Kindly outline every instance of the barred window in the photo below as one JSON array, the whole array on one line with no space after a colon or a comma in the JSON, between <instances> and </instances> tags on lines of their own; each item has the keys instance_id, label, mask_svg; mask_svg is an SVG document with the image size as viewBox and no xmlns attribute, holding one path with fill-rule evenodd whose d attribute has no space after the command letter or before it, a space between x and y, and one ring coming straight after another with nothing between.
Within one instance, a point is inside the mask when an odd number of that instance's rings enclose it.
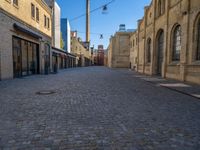
<instances>
[{"instance_id":1,"label":"barred window","mask_svg":"<svg viewBox=\"0 0 200 150\"><path fill-rule=\"evenodd\" d=\"M39 23L39 10L36 6L36 19Z\"/></svg>"},{"instance_id":2,"label":"barred window","mask_svg":"<svg viewBox=\"0 0 200 150\"><path fill-rule=\"evenodd\" d=\"M35 5L33 4L31 4L31 14L32 18L35 18Z\"/></svg>"},{"instance_id":3,"label":"barred window","mask_svg":"<svg viewBox=\"0 0 200 150\"><path fill-rule=\"evenodd\" d=\"M180 61L180 57L181 45L181 26L179 25L175 27L173 34L173 45L172 49L173 47L172 56L172 61Z\"/></svg>"},{"instance_id":4,"label":"barred window","mask_svg":"<svg viewBox=\"0 0 200 150\"><path fill-rule=\"evenodd\" d=\"M196 60L200 60L200 18L198 22L198 28L197 26L198 30L197 33L198 31L197 36L197 47L196 56Z\"/></svg>"}]
</instances>

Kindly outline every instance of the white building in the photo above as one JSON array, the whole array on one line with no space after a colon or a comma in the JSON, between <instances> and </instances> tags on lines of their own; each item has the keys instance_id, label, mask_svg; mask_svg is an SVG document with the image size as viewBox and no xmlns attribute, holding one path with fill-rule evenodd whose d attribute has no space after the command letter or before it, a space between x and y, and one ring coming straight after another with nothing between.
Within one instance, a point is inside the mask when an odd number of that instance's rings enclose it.
<instances>
[{"instance_id":1,"label":"white building","mask_svg":"<svg viewBox=\"0 0 200 150\"><path fill-rule=\"evenodd\" d=\"M59 6L55 0L45 0L45 2L50 6L48 7L52 8L52 14L53 12L52 19L52 38L53 36L52 41L52 46L60 49L61 47L60 43L61 37L61 29L60 25L61 25L60 21L61 15L61 10Z\"/></svg>"},{"instance_id":2,"label":"white building","mask_svg":"<svg viewBox=\"0 0 200 150\"><path fill-rule=\"evenodd\" d=\"M61 48L60 42L61 38L61 30L60 23L61 11L59 6L55 1L54 4L55 2L54 7L54 16L53 14L54 19L53 17L54 22L54 26L53 30L54 34L54 46L57 48Z\"/></svg>"}]
</instances>

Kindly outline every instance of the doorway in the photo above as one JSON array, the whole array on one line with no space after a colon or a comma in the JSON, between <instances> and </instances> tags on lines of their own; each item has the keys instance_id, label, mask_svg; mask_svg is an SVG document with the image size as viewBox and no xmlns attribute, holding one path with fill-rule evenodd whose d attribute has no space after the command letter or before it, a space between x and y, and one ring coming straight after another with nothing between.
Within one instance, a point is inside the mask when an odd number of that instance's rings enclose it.
<instances>
[{"instance_id":1,"label":"doorway","mask_svg":"<svg viewBox=\"0 0 200 150\"><path fill-rule=\"evenodd\" d=\"M26 40L21 39L16 37L13 37L13 68L14 78L18 78L24 76L36 74L40 73L39 72L39 45Z\"/></svg>"},{"instance_id":2,"label":"doorway","mask_svg":"<svg viewBox=\"0 0 200 150\"><path fill-rule=\"evenodd\" d=\"M161 30L158 32L157 39L157 70L156 71L157 75L162 75L162 67L163 59L164 45L164 32L165 31Z\"/></svg>"}]
</instances>

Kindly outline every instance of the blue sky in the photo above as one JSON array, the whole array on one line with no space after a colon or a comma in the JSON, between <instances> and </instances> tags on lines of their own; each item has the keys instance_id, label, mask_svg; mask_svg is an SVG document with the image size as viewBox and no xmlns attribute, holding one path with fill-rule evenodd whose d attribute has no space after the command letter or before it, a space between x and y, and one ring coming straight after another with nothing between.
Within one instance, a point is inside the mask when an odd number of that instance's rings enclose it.
<instances>
[{"instance_id":1,"label":"blue sky","mask_svg":"<svg viewBox=\"0 0 200 150\"><path fill-rule=\"evenodd\" d=\"M96 49L99 44L103 44L105 49L106 48L108 47L109 41L110 36L114 34L119 28L120 23L121 24L125 24L127 29L133 29L137 28L137 20L142 18L144 14L144 8L145 6L150 4L151 0L115 0L114 2L109 5L108 6L108 13L103 15L101 9L92 13L91 16L91 46L94 45ZM85 13L86 5L86 0L56 0L59 5L61 9L61 14L62 18L67 18L70 20ZM85 39L85 17L72 21L70 21L71 29L73 30L77 30L78 32L78 36L82 38L83 42ZM112 0L90 0L91 8L91 10L99 7L111 1ZM103 39L100 39L100 34L103 34Z\"/></svg>"}]
</instances>

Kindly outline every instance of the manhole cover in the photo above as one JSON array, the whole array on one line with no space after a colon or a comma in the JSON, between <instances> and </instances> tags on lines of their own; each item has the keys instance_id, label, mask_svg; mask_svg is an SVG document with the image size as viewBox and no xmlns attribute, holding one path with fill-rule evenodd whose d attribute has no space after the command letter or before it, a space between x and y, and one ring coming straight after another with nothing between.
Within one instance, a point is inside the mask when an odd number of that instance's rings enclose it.
<instances>
[{"instance_id":1,"label":"manhole cover","mask_svg":"<svg viewBox=\"0 0 200 150\"><path fill-rule=\"evenodd\" d=\"M54 94L56 92L54 91L40 91L35 93L38 95L47 95Z\"/></svg>"}]
</instances>

